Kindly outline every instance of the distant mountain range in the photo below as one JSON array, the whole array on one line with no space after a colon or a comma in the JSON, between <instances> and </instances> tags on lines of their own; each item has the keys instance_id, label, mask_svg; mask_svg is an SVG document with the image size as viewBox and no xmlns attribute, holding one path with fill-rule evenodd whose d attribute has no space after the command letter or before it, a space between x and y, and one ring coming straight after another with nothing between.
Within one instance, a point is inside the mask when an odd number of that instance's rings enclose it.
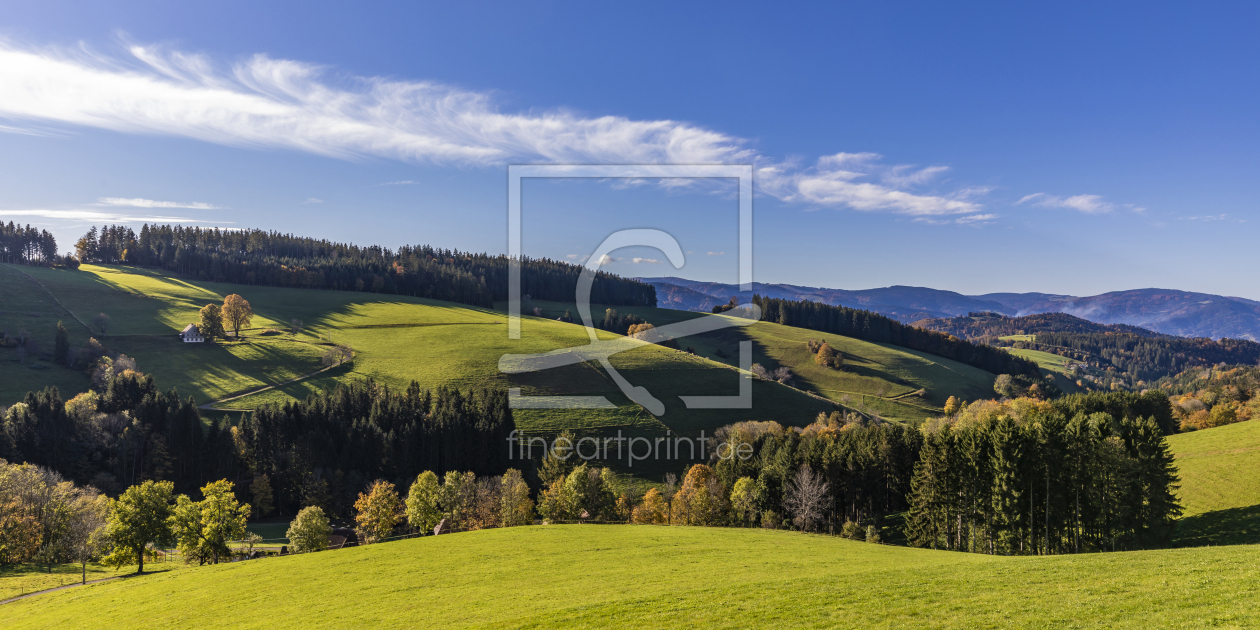
<instances>
[{"instance_id":1,"label":"distant mountain range","mask_svg":"<svg viewBox=\"0 0 1260 630\"><path fill-rule=\"evenodd\" d=\"M1114 292L1085 297L1039 293L994 293L973 296L930 288L899 286L862 290L843 290L783 284L754 283L754 291L740 292L735 284L695 281L674 277L638 278L656 287L659 307L705 312L737 295L746 303L754 293L777 298L815 301L878 312L906 323L922 320L962 316L972 312L988 311L1014 316L1061 312L1101 324L1125 324L1177 336L1260 340L1260 302L1241 298L1165 289L1142 289Z\"/></svg>"}]
</instances>

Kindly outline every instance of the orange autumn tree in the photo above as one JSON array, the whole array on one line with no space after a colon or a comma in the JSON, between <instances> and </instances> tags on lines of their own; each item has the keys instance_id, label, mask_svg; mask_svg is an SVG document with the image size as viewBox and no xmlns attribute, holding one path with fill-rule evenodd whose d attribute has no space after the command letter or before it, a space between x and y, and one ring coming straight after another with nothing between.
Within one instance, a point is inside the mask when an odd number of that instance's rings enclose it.
<instances>
[{"instance_id":1,"label":"orange autumn tree","mask_svg":"<svg viewBox=\"0 0 1260 630\"><path fill-rule=\"evenodd\" d=\"M640 505L634 507L631 518L632 522L636 524L657 525L667 524L669 508L659 490L652 487L644 496L643 501Z\"/></svg>"},{"instance_id":2,"label":"orange autumn tree","mask_svg":"<svg viewBox=\"0 0 1260 630\"><path fill-rule=\"evenodd\" d=\"M382 480L378 480L373 483L368 493L360 493L355 504L357 524L365 536L367 544L379 542L389 537L397 523L403 519L404 505L393 484Z\"/></svg>"},{"instance_id":3,"label":"orange autumn tree","mask_svg":"<svg viewBox=\"0 0 1260 630\"><path fill-rule=\"evenodd\" d=\"M729 511L726 489L717 479L713 469L706 465L696 464L691 467L684 480L682 487L673 499L671 507L671 523L678 525L712 526L722 524Z\"/></svg>"}]
</instances>

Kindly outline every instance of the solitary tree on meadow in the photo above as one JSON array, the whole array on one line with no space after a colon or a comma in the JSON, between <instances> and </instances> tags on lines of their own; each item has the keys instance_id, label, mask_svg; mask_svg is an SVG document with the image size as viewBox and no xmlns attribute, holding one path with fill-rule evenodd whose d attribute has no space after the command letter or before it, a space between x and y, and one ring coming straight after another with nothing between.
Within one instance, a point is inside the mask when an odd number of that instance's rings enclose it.
<instances>
[{"instance_id":1,"label":"solitary tree on meadow","mask_svg":"<svg viewBox=\"0 0 1260 630\"><path fill-rule=\"evenodd\" d=\"M95 315L92 321L93 326L99 331L101 335L105 335L110 325L110 317L102 312Z\"/></svg>"},{"instance_id":2,"label":"solitary tree on meadow","mask_svg":"<svg viewBox=\"0 0 1260 630\"><path fill-rule=\"evenodd\" d=\"M253 314L251 304L238 294L231 294L226 297L221 311L224 323L232 328L235 337L239 338L241 328L248 328L252 320Z\"/></svg>"},{"instance_id":3,"label":"solitary tree on meadow","mask_svg":"<svg viewBox=\"0 0 1260 630\"><path fill-rule=\"evenodd\" d=\"M173 532L169 520L173 512L173 482L148 480L139 485L128 488L118 499L111 502L111 514L105 532L114 545L114 552L106 559L108 565L121 566L135 561L138 565L137 573L143 573L144 551L149 544L166 545L173 541Z\"/></svg>"}]
</instances>

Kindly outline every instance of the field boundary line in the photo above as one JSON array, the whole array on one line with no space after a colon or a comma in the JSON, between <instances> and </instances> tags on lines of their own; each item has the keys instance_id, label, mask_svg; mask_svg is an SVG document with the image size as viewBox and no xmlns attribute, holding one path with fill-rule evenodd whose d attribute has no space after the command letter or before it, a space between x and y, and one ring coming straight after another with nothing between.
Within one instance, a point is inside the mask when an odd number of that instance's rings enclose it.
<instances>
[{"instance_id":1,"label":"field boundary line","mask_svg":"<svg viewBox=\"0 0 1260 630\"><path fill-rule=\"evenodd\" d=\"M290 380L249 391L244 393L213 401L199 406L199 409L211 411L234 412L248 410L234 409L220 409L213 406L220 404L294 383L323 373L341 366L349 362L343 362L338 364L326 367L311 373L299 376Z\"/></svg>"},{"instance_id":2,"label":"field boundary line","mask_svg":"<svg viewBox=\"0 0 1260 630\"><path fill-rule=\"evenodd\" d=\"M91 336L92 329L59 301L51 291L34 277L14 265L6 263L6 266L20 273L45 291L54 302L60 308L73 319L85 328Z\"/></svg>"},{"instance_id":3,"label":"field boundary line","mask_svg":"<svg viewBox=\"0 0 1260 630\"><path fill-rule=\"evenodd\" d=\"M80 582L42 590L17 596L6 600L0 601L0 605L9 604L27 598L39 595L76 587L122 578L122 576L112 576L88 581L86 583Z\"/></svg>"}]
</instances>

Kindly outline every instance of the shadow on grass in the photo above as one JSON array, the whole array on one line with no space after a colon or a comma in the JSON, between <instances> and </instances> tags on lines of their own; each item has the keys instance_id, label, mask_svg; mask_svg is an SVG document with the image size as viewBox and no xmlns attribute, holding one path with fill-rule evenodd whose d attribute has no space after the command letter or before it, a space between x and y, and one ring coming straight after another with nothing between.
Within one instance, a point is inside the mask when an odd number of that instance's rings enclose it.
<instances>
[{"instance_id":1,"label":"shadow on grass","mask_svg":"<svg viewBox=\"0 0 1260 630\"><path fill-rule=\"evenodd\" d=\"M1179 523L1174 546L1183 547L1253 544L1260 543L1260 505L1253 506L1215 511L1184 518Z\"/></svg>"}]
</instances>

